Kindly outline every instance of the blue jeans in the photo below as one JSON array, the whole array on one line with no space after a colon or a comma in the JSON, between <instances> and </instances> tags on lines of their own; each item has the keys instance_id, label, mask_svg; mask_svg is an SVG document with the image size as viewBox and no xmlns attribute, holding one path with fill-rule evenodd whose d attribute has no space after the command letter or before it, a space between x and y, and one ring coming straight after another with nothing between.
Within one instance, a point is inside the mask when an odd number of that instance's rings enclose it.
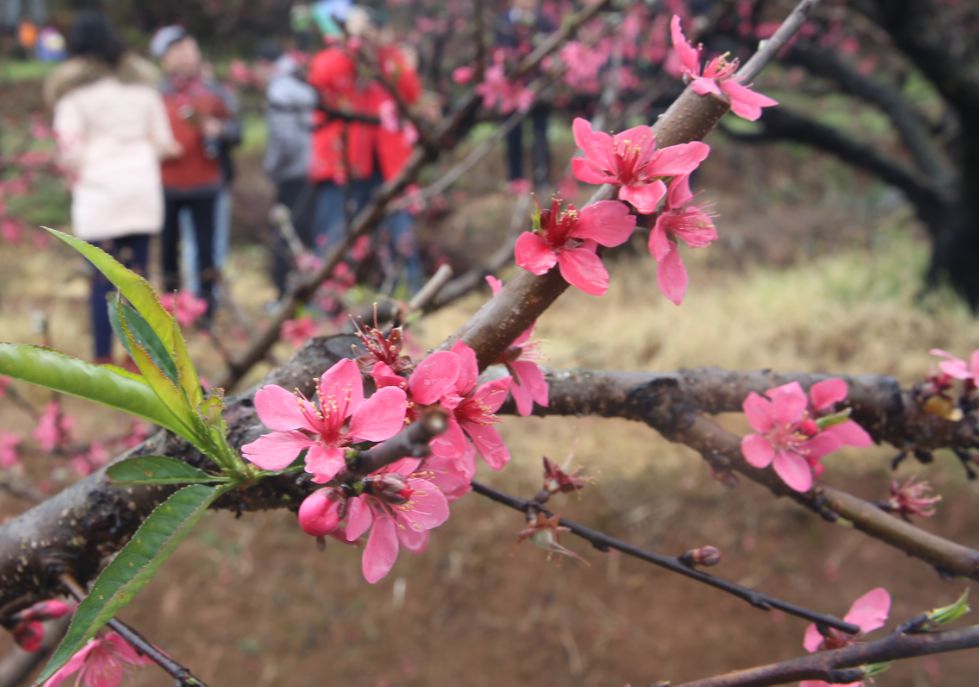
<instances>
[{"instance_id":1,"label":"blue jeans","mask_svg":"<svg viewBox=\"0 0 979 687\"><path fill-rule=\"evenodd\" d=\"M403 209L387 217L383 225L387 238L387 247L394 269L399 272L399 282L402 277L408 289L413 294L423 286L423 270L413 232L414 224L412 215Z\"/></svg>"},{"instance_id":2,"label":"blue jeans","mask_svg":"<svg viewBox=\"0 0 979 687\"><path fill-rule=\"evenodd\" d=\"M316 194L314 220L312 235L314 252L321 257L326 255L332 248L344 239L347 232L345 202L349 197L353 218L365 206L372 195L382 182L378 174L369 179L353 181L345 187L330 181L320 182L316 188Z\"/></svg>"},{"instance_id":3,"label":"blue jeans","mask_svg":"<svg viewBox=\"0 0 979 687\"><path fill-rule=\"evenodd\" d=\"M92 276L90 296L90 309L95 359L101 362L108 360L112 354L112 330L108 312L107 299L116 288L97 270ZM111 255L128 268L142 275L146 275L150 236L146 234L133 234L102 241L91 242Z\"/></svg>"},{"instance_id":4,"label":"blue jeans","mask_svg":"<svg viewBox=\"0 0 979 687\"><path fill-rule=\"evenodd\" d=\"M191 212L186 208L179 214L180 230L182 276L187 289L197 296L201 294L201 283L199 269L199 254L196 233ZM223 187L217 196L215 206L213 258L215 267L220 271L223 267L229 251L230 237L231 193L229 188Z\"/></svg>"}]
</instances>

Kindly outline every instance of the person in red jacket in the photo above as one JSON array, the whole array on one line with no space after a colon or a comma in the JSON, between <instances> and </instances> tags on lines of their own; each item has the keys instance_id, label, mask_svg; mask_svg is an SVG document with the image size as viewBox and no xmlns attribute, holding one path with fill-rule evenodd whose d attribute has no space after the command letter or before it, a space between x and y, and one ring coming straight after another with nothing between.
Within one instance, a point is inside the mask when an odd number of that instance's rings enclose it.
<instances>
[{"instance_id":1,"label":"person in red jacket","mask_svg":"<svg viewBox=\"0 0 979 687\"><path fill-rule=\"evenodd\" d=\"M400 172L411 153L413 138L400 124L383 126L373 122L357 120L357 115L379 120L384 110L389 113L394 102L385 87L372 78L357 51L372 45L370 59L380 66L386 80L397 88L400 98L407 104L415 103L421 94L421 85L416 71L399 49L389 43L375 50L379 36L367 11L354 6L347 14L345 23L349 39L335 42L315 55L310 62L308 81L318 92L323 108L315 114L310 177L317 187L314 235L318 250L323 254L343 239L348 209L353 215L365 205L377 187ZM345 118L329 114L329 110L351 112L355 117Z\"/></svg>"},{"instance_id":2,"label":"person in red jacket","mask_svg":"<svg viewBox=\"0 0 979 687\"><path fill-rule=\"evenodd\" d=\"M161 251L164 291L173 291L180 288L179 256L179 213L186 207L191 214L199 252L198 263L202 295L208 303L207 322L213 313L214 290L219 278L214 258L215 206L222 182L222 173L219 157L221 142L228 128L225 124L232 121L231 112L218 92L201 78L201 55L196 41L180 27L168 26L158 31L151 44L151 52L159 58L165 74L162 92L172 130L181 150L181 154L164 162L162 168L165 213L161 244Z\"/></svg>"}]
</instances>

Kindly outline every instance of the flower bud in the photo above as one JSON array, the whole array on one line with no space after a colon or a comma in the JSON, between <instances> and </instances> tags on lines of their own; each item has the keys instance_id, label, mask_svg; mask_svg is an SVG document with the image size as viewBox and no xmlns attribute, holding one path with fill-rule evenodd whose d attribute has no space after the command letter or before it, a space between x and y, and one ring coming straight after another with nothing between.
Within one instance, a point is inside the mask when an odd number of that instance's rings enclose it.
<instances>
[{"instance_id":1,"label":"flower bud","mask_svg":"<svg viewBox=\"0 0 979 687\"><path fill-rule=\"evenodd\" d=\"M67 602L56 599L52 599L38 602L21 612L20 618L24 620L38 620L42 621L56 619L74 611L75 605L73 602Z\"/></svg>"},{"instance_id":2,"label":"flower bud","mask_svg":"<svg viewBox=\"0 0 979 687\"><path fill-rule=\"evenodd\" d=\"M44 637L44 628L42 622L35 620L26 620L17 624L12 631L13 638L20 647L28 652L35 652L40 651Z\"/></svg>"},{"instance_id":3,"label":"flower bud","mask_svg":"<svg viewBox=\"0 0 979 687\"><path fill-rule=\"evenodd\" d=\"M397 473L386 473L371 480L370 484L371 492L376 496L392 504L400 505L408 502L413 491L408 485L404 477Z\"/></svg>"},{"instance_id":4,"label":"flower bud","mask_svg":"<svg viewBox=\"0 0 979 687\"><path fill-rule=\"evenodd\" d=\"M314 492L305 499L299 508L298 517L301 528L310 535L320 537L328 535L336 530L342 518L341 506L344 502L342 495L335 489L325 487Z\"/></svg>"},{"instance_id":5,"label":"flower bud","mask_svg":"<svg viewBox=\"0 0 979 687\"><path fill-rule=\"evenodd\" d=\"M686 565L691 566L703 566L707 567L716 565L722 560L722 552L716 547L708 545L688 550L680 556L680 561Z\"/></svg>"}]
</instances>

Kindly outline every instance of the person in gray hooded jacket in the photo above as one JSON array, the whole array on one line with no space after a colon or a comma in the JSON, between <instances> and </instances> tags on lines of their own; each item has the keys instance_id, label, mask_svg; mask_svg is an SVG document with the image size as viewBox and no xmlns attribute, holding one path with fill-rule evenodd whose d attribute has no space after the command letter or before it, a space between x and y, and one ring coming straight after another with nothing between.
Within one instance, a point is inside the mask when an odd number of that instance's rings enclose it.
<instances>
[{"instance_id":1,"label":"person in gray hooded jacket","mask_svg":"<svg viewBox=\"0 0 979 687\"><path fill-rule=\"evenodd\" d=\"M291 215L291 223L304 247L309 248L314 195L308 180L311 147L312 113L317 104L317 92L302 79L300 66L294 58L273 47L266 46L260 52L258 63L258 76L266 82L266 118L268 135L263 167L276 188L276 204L286 207ZM294 261L287 237L283 236L281 220L274 220L272 228L272 276L280 295L284 293Z\"/></svg>"}]
</instances>

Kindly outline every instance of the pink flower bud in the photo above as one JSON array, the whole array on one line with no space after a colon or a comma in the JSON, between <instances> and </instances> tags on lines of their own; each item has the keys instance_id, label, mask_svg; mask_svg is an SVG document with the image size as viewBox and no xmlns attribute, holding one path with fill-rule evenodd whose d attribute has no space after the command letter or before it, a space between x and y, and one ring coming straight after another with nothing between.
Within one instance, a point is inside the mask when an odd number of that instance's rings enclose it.
<instances>
[{"instance_id":1,"label":"pink flower bud","mask_svg":"<svg viewBox=\"0 0 979 687\"><path fill-rule=\"evenodd\" d=\"M315 536L327 536L336 530L342 518L341 507L344 502L342 496L336 489L324 488L316 491L309 495L300 506L298 513L299 524L306 533Z\"/></svg>"},{"instance_id":2,"label":"pink flower bud","mask_svg":"<svg viewBox=\"0 0 979 687\"><path fill-rule=\"evenodd\" d=\"M722 558L722 552L716 547L709 545L688 550L680 556L680 561L689 566L713 566L718 564Z\"/></svg>"},{"instance_id":3,"label":"pink flower bud","mask_svg":"<svg viewBox=\"0 0 979 687\"><path fill-rule=\"evenodd\" d=\"M370 481L370 488L372 493L376 496L390 503L397 505L403 504L408 502L413 492L402 475L393 473L386 473Z\"/></svg>"},{"instance_id":4,"label":"pink flower bud","mask_svg":"<svg viewBox=\"0 0 979 687\"><path fill-rule=\"evenodd\" d=\"M44 637L44 628L41 622L34 620L26 620L17 624L12 631L13 638L21 648L29 652L36 652L40 650Z\"/></svg>"}]
</instances>

